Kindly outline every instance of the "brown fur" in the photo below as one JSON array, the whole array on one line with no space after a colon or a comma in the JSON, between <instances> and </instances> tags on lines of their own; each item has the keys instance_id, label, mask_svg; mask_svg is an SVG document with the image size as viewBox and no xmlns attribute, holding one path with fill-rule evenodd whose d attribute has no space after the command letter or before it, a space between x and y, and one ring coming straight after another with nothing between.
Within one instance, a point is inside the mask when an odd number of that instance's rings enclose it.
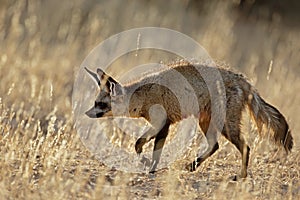
<instances>
[{"instance_id":1,"label":"brown fur","mask_svg":"<svg viewBox=\"0 0 300 200\"><path fill-rule=\"evenodd\" d=\"M129 108L128 112L130 117L143 117L151 123L153 127L137 140L135 147L136 153L141 153L144 144L155 138L152 164L150 172L154 172L159 160L170 125L177 122L190 115L199 116L199 124L202 130L206 135L209 146L208 150L187 167L190 171L194 171L203 161L214 153L219 147L216 136L217 132L221 132L229 141L233 143L240 152L242 156L242 168L241 177L246 177L250 149L241 136L240 131L242 112L247 105L260 131L263 124L265 124L274 131L273 137L276 143L282 145L288 153L292 149L293 141L288 125L283 115L274 107L263 100L256 91L242 75L234 73L226 69L219 69L225 89L226 97L226 117L224 126L222 130L216 130L212 133L208 134L208 129L211 122L218 123L213 117L211 111L211 102L209 90L204 80L199 71L203 71L203 74L209 74L214 68L203 65L180 62L171 65L166 69L148 74L135 81L122 85L117 82L111 77L101 80L101 84L106 86L97 97L97 101L103 100L110 108L112 102L118 102L120 105L120 100L116 100L119 96L123 97L130 94ZM172 75L172 70L176 70L188 83L192 87L193 91L181 91L180 95L175 95L173 90L161 84L157 84L161 81L170 81L174 79ZM91 117L108 116L104 114L111 112L103 108L96 110L94 107L86 113ZM190 105L189 99L185 99L186 94L194 93L199 105L193 109L194 105ZM165 111L150 112L151 107L157 104L162 105ZM101 78L105 73L98 69L98 74ZM107 101L109 94L111 99ZM193 112L198 109L199 113ZM101 109L101 113L96 113ZM95 73L91 76L95 77ZM192 106L192 109L187 109Z\"/></svg>"}]
</instances>

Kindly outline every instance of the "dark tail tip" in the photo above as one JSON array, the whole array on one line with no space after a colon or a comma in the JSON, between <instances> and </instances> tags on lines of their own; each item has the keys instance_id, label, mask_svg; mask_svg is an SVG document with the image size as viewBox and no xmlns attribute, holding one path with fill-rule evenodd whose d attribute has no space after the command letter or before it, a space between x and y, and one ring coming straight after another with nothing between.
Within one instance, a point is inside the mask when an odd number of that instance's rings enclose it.
<instances>
[{"instance_id":1,"label":"dark tail tip","mask_svg":"<svg viewBox=\"0 0 300 200\"><path fill-rule=\"evenodd\" d=\"M282 141L285 149L288 154L291 150L293 146L293 139L291 133L292 132L288 129L287 129L284 140Z\"/></svg>"},{"instance_id":2,"label":"dark tail tip","mask_svg":"<svg viewBox=\"0 0 300 200\"><path fill-rule=\"evenodd\" d=\"M279 126L277 132L275 132L275 139L281 143L285 149L287 153L291 152L291 151L293 147L293 138L291 134L291 129L290 131L289 126L286 120L283 115L280 114L279 119L279 123L280 121L281 126Z\"/></svg>"}]
</instances>

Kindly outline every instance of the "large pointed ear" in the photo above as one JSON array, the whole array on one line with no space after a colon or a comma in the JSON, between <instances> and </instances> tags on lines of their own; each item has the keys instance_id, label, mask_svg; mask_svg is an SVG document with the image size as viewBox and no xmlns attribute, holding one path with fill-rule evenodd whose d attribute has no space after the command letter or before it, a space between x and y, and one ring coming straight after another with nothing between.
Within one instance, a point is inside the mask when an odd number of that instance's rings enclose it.
<instances>
[{"instance_id":1,"label":"large pointed ear","mask_svg":"<svg viewBox=\"0 0 300 200\"><path fill-rule=\"evenodd\" d=\"M84 67L84 68L93 79L96 83L98 86L99 88L100 86L100 80L96 73L93 72L86 67Z\"/></svg>"},{"instance_id":2,"label":"large pointed ear","mask_svg":"<svg viewBox=\"0 0 300 200\"><path fill-rule=\"evenodd\" d=\"M97 71L97 73L100 78L101 85L100 87L105 89L112 95L110 96L115 96L124 94L124 89L122 85L110 76L103 71L102 69L98 68Z\"/></svg>"}]
</instances>

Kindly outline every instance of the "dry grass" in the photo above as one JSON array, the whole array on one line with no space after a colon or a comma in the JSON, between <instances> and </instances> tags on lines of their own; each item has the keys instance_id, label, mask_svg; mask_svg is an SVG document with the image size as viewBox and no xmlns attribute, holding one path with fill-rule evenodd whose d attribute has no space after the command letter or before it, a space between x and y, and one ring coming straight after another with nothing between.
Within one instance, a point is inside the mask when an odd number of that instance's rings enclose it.
<instances>
[{"instance_id":1,"label":"dry grass","mask_svg":"<svg viewBox=\"0 0 300 200\"><path fill-rule=\"evenodd\" d=\"M299 53L299 24L289 18L288 11L275 11L266 6L252 6L253 10L246 9L242 11L236 8L236 2L221 3L217 1L175 1L167 7L159 1L138 1L134 3L123 1L111 1L99 3L95 1L84 2L79 0L72 3L56 1L10 1L0 0L0 7L0 137L0 195L2 199L105 199L236 199L300 199L299 135L300 126L297 122L299 111ZM239 152L230 144L221 138L221 150L201 166L197 172L189 173L173 168L160 171L154 176L143 174L131 174L110 169L94 158L81 142L73 126L71 99L74 76L84 58L93 47L109 36L123 30L143 26L161 26L181 31L193 37L205 47L212 57L224 60L246 74L256 85L263 97L276 106L287 116L296 144L292 152L287 158L269 144L254 137L256 133L245 118L244 132L251 132L249 139L252 147L248 179L232 182L230 177L239 173L241 161ZM282 8L289 9L289 3L285 3ZM268 74L270 62L273 70Z\"/></svg>"}]
</instances>

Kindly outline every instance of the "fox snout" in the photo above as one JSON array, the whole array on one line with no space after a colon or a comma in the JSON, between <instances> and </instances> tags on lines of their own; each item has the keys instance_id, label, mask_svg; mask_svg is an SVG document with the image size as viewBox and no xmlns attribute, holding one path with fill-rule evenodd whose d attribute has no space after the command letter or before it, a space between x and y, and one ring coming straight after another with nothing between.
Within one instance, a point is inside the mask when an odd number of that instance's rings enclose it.
<instances>
[{"instance_id":1,"label":"fox snout","mask_svg":"<svg viewBox=\"0 0 300 200\"><path fill-rule=\"evenodd\" d=\"M105 113L100 111L102 110L95 108L97 107L93 107L84 113L86 114L86 115L91 118L99 118L103 116L104 114Z\"/></svg>"}]
</instances>

